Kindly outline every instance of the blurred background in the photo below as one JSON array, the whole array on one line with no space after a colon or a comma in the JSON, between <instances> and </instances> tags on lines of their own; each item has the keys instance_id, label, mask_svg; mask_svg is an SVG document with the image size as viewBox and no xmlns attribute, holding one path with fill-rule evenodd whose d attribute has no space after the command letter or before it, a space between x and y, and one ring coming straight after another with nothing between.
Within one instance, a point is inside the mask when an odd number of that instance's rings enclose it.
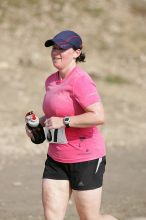
<instances>
[{"instance_id":1,"label":"blurred background","mask_svg":"<svg viewBox=\"0 0 146 220\"><path fill-rule=\"evenodd\" d=\"M105 175L102 211L113 214L122 220L131 219L135 217L146 217L146 190L144 186L146 181L146 168L145 164L146 158L146 122L145 118L146 112L146 0L72 0L67 1L63 0L0 0L0 118L1 127L0 138L0 220L35 220L43 220L43 214L41 200L41 178L47 151L47 143L37 146L31 143L25 133L24 115L30 110L34 110L40 117L43 114L42 109L42 102L44 94L44 84L46 77L54 71L50 58L50 48L44 48L44 42L52 37L60 31L70 29L80 34L83 40L86 57L86 63L80 65L92 76L96 82L103 101L106 115L106 124L101 128L107 144L107 171ZM69 220L78 219L73 201L70 201L66 217Z\"/></svg>"}]
</instances>

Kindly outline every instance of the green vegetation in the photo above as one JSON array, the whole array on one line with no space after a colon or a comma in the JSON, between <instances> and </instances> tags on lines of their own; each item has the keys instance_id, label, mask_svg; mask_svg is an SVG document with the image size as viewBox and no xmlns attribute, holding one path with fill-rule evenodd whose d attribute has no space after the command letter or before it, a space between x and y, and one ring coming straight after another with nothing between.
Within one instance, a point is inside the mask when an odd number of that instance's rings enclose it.
<instances>
[{"instance_id":1,"label":"green vegetation","mask_svg":"<svg viewBox=\"0 0 146 220\"><path fill-rule=\"evenodd\" d=\"M129 84L130 83L128 79L124 78L123 76L113 75L107 75L106 77L105 75L104 81L108 82L106 83L117 84Z\"/></svg>"},{"instance_id":2,"label":"green vegetation","mask_svg":"<svg viewBox=\"0 0 146 220\"><path fill-rule=\"evenodd\" d=\"M89 14L91 15L89 16L96 17L97 17L101 15L102 13L103 15L104 10L101 8L95 8L97 7L93 8L90 8L86 6L85 5L84 10L85 12Z\"/></svg>"},{"instance_id":3,"label":"green vegetation","mask_svg":"<svg viewBox=\"0 0 146 220\"><path fill-rule=\"evenodd\" d=\"M4 1L0 2L0 7L3 6L7 5L7 7L12 6L19 8L19 7L23 7L25 5L29 5L27 4L32 5L33 5L41 1L39 0L22 0L24 1L18 0L2 0Z\"/></svg>"},{"instance_id":4,"label":"green vegetation","mask_svg":"<svg viewBox=\"0 0 146 220\"><path fill-rule=\"evenodd\" d=\"M107 76L102 76L99 74L95 72L91 72L89 73L93 80L94 78L95 82L96 80L100 80L111 84L130 84L130 81L127 79L125 77L113 74L105 75Z\"/></svg>"}]
</instances>

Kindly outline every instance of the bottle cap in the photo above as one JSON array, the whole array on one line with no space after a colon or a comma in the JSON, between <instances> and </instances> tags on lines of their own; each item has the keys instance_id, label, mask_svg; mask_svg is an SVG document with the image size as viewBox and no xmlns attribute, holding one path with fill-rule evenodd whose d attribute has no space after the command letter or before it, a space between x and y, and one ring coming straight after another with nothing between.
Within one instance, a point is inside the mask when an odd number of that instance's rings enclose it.
<instances>
[{"instance_id":1,"label":"bottle cap","mask_svg":"<svg viewBox=\"0 0 146 220\"><path fill-rule=\"evenodd\" d=\"M26 123L28 123L28 125L30 125L32 127L37 127L39 124L39 118L32 112L34 111L31 111L27 113L25 117Z\"/></svg>"}]
</instances>

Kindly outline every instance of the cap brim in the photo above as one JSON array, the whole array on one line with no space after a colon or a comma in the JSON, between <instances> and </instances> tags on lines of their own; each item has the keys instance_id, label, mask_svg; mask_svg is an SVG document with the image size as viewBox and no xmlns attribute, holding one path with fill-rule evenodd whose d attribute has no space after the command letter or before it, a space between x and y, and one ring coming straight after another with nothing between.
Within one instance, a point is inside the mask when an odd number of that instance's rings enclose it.
<instances>
[{"instance_id":1,"label":"cap brim","mask_svg":"<svg viewBox=\"0 0 146 220\"><path fill-rule=\"evenodd\" d=\"M72 46L72 45L59 39L50 39L52 40L47 40L45 43L45 47L49 47L54 45L55 44L59 46L61 48L65 50L73 47Z\"/></svg>"},{"instance_id":2,"label":"cap brim","mask_svg":"<svg viewBox=\"0 0 146 220\"><path fill-rule=\"evenodd\" d=\"M53 40L47 40L44 45L46 46L44 47L49 47L53 45L54 45L54 44Z\"/></svg>"}]
</instances>

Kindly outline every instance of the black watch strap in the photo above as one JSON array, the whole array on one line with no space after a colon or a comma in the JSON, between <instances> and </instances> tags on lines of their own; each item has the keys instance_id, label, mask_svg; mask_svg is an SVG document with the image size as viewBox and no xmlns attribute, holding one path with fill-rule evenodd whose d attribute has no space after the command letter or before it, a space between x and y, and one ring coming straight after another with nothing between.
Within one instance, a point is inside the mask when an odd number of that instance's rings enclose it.
<instances>
[{"instance_id":1,"label":"black watch strap","mask_svg":"<svg viewBox=\"0 0 146 220\"><path fill-rule=\"evenodd\" d=\"M68 128L70 127L70 117L66 116L67 117L64 117L63 121L64 125Z\"/></svg>"}]
</instances>

